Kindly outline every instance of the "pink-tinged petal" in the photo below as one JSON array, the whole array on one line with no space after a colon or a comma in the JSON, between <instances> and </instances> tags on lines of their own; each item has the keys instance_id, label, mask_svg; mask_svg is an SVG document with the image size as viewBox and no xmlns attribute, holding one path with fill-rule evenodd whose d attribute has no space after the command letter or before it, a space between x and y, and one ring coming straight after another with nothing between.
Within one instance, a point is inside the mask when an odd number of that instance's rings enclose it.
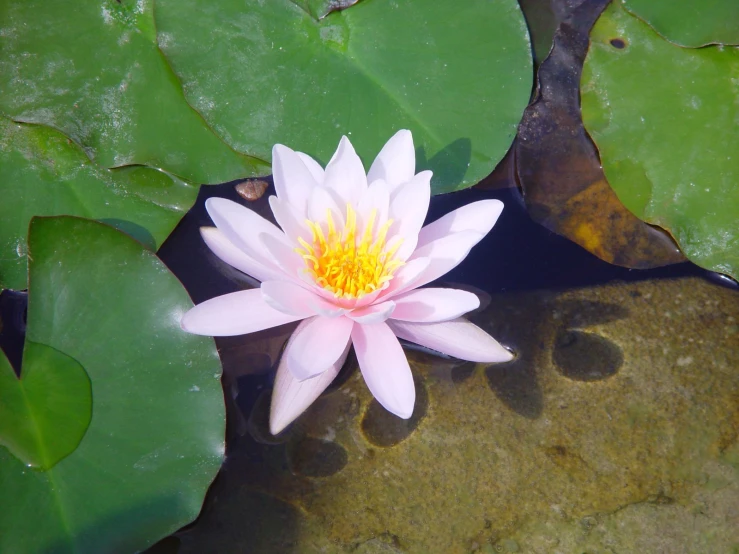
<instances>
[{"instance_id":1,"label":"pink-tinged petal","mask_svg":"<svg viewBox=\"0 0 739 554\"><path fill-rule=\"evenodd\" d=\"M393 235L388 238L386 243L385 250L386 251L398 250L404 241L402 237L397 235ZM397 225L392 225L390 232L392 232L392 227L395 227Z\"/></svg>"},{"instance_id":2,"label":"pink-tinged petal","mask_svg":"<svg viewBox=\"0 0 739 554\"><path fill-rule=\"evenodd\" d=\"M387 282L383 287L365 295L358 299L352 300L354 301L347 302L346 306L351 309L359 309L374 303L378 298L384 291L388 286Z\"/></svg>"},{"instance_id":3,"label":"pink-tinged petal","mask_svg":"<svg viewBox=\"0 0 739 554\"><path fill-rule=\"evenodd\" d=\"M445 284L447 287L472 293L478 298L480 305L472 311L476 313L482 312L491 304L492 296L487 292L477 287L467 284L455 282L450 282L446 281Z\"/></svg>"},{"instance_id":4,"label":"pink-tinged petal","mask_svg":"<svg viewBox=\"0 0 739 554\"><path fill-rule=\"evenodd\" d=\"M261 290L266 302L275 309L286 314L300 316L304 318L316 315L340 315L344 312L312 292L296 283L287 281L268 281L261 284Z\"/></svg>"},{"instance_id":5,"label":"pink-tinged petal","mask_svg":"<svg viewBox=\"0 0 739 554\"><path fill-rule=\"evenodd\" d=\"M312 189L316 187L317 183L310 170L297 153L285 146L278 144L273 147L272 154L272 160L273 178L277 195L281 199L291 204L300 212L304 213Z\"/></svg>"},{"instance_id":6,"label":"pink-tinged petal","mask_svg":"<svg viewBox=\"0 0 739 554\"><path fill-rule=\"evenodd\" d=\"M427 214L431 195L430 187L431 171L424 171L414 176L408 183L399 187L393 196L390 208L390 217L396 222L391 232L396 236L401 237L403 241L396 254L399 259L405 260L413 253L416 248L419 232L422 227Z\"/></svg>"},{"instance_id":7,"label":"pink-tinged petal","mask_svg":"<svg viewBox=\"0 0 739 554\"><path fill-rule=\"evenodd\" d=\"M285 350L284 354L287 358L288 367L295 378L302 381L318 374L324 371L338 360L350 339L351 331L355 324L352 320L344 316L333 318L315 316L303 321L294 332L292 341Z\"/></svg>"},{"instance_id":8,"label":"pink-tinged petal","mask_svg":"<svg viewBox=\"0 0 739 554\"><path fill-rule=\"evenodd\" d=\"M360 233L364 233L365 227L369 220L371 213L375 211L375 218L373 224L373 236L377 236L377 232L388 219L390 199L388 184L381 180L377 180L369 185L369 186L363 194L357 206L357 215Z\"/></svg>"},{"instance_id":9,"label":"pink-tinged petal","mask_svg":"<svg viewBox=\"0 0 739 554\"><path fill-rule=\"evenodd\" d=\"M327 222L328 212L331 212L332 218L336 227L339 231L343 228L344 216L343 218L344 209L336 201L330 191L322 187L318 187L314 189L308 202L308 212L307 210L308 218L315 222ZM327 231L327 225L323 223L322 227L325 234ZM311 240L306 241L311 243Z\"/></svg>"},{"instance_id":10,"label":"pink-tinged petal","mask_svg":"<svg viewBox=\"0 0 739 554\"><path fill-rule=\"evenodd\" d=\"M289 314L306 314L305 317L316 315L328 317L337 317L345 314L346 310L334 304L317 294L318 290L311 287L305 287L303 283L283 281L269 281L261 284L261 289L267 303L278 311Z\"/></svg>"},{"instance_id":11,"label":"pink-tinged petal","mask_svg":"<svg viewBox=\"0 0 739 554\"><path fill-rule=\"evenodd\" d=\"M307 168L310 172L314 179L318 185L322 185L324 178L324 170L322 166L314 159L310 156L302 152L296 152Z\"/></svg>"},{"instance_id":12,"label":"pink-tinged petal","mask_svg":"<svg viewBox=\"0 0 739 554\"><path fill-rule=\"evenodd\" d=\"M246 334L274 327L302 319L303 316L288 315L274 309L265 302L259 288L236 292L213 298L195 306L184 315L181 321L181 329L194 334L212 336L230 336Z\"/></svg>"},{"instance_id":13,"label":"pink-tinged petal","mask_svg":"<svg viewBox=\"0 0 739 554\"><path fill-rule=\"evenodd\" d=\"M387 299L408 290L415 288L415 284L427 270L430 264L431 260L427 258L417 258L407 262L397 270L388 285L378 297Z\"/></svg>"},{"instance_id":14,"label":"pink-tinged petal","mask_svg":"<svg viewBox=\"0 0 739 554\"><path fill-rule=\"evenodd\" d=\"M480 302L477 296L473 293L461 290L440 288L425 288L413 290L393 298L396 308L392 314L392 319L413 322L439 322L454 319L477 308Z\"/></svg>"},{"instance_id":15,"label":"pink-tinged petal","mask_svg":"<svg viewBox=\"0 0 739 554\"><path fill-rule=\"evenodd\" d=\"M276 221L286 235L295 244L297 244L297 238L300 237L310 242L311 237L311 233L305 222L306 216L302 214L292 205L280 199L276 196L270 196L269 203Z\"/></svg>"},{"instance_id":16,"label":"pink-tinged petal","mask_svg":"<svg viewBox=\"0 0 739 554\"><path fill-rule=\"evenodd\" d=\"M208 247L215 255L226 263L259 281L269 280L281 277L281 272L277 269L273 267L269 267L257 261L248 255L242 250L233 245L222 232L215 227L200 227L201 236Z\"/></svg>"},{"instance_id":17,"label":"pink-tinged petal","mask_svg":"<svg viewBox=\"0 0 739 554\"><path fill-rule=\"evenodd\" d=\"M460 359L484 363L507 362L513 359L513 354L498 343L494 338L477 326L462 318L436 323L413 323L394 320L389 320L387 324L398 337Z\"/></svg>"},{"instance_id":18,"label":"pink-tinged petal","mask_svg":"<svg viewBox=\"0 0 739 554\"><path fill-rule=\"evenodd\" d=\"M370 183L378 179L384 179L392 189L408 181L415 175L415 151L411 132L407 130L400 130L385 144L371 166L368 173L368 179Z\"/></svg>"},{"instance_id":19,"label":"pink-tinged petal","mask_svg":"<svg viewBox=\"0 0 739 554\"><path fill-rule=\"evenodd\" d=\"M500 200L490 199L476 202L463 206L449 213L437 220L423 227L419 233L417 249L431 242L450 234L454 234L464 231L473 231L484 236L490 231L497 221L503 209L503 204Z\"/></svg>"},{"instance_id":20,"label":"pink-tinged petal","mask_svg":"<svg viewBox=\"0 0 739 554\"><path fill-rule=\"evenodd\" d=\"M254 259L269 267L273 267L274 263L269 252L259 239L259 234L267 234L273 237L278 242L287 243L287 239L284 233L276 226L251 210L235 202L222 198L213 197L206 200L205 205L209 215L217 227L234 246L238 247Z\"/></svg>"},{"instance_id":21,"label":"pink-tinged petal","mask_svg":"<svg viewBox=\"0 0 739 554\"><path fill-rule=\"evenodd\" d=\"M348 310L344 308L334 305L329 302L324 300L324 304L316 304L315 311L316 315L332 318L344 315L346 314Z\"/></svg>"},{"instance_id":22,"label":"pink-tinged petal","mask_svg":"<svg viewBox=\"0 0 739 554\"><path fill-rule=\"evenodd\" d=\"M335 191L345 203L356 205L367 186L367 179L363 165L348 138L343 136L337 150L325 169L324 186Z\"/></svg>"},{"instance_id":23,"label":"pink-tinged petal","mask_svg":"<svg viewBox=\"0 0 739 554\"><path fill-rule=\"evenodd\" d=\"M411 371L405 353L387 323L379 323L372 325L355 325L351 335L361 372L370 391L380 404L392 413L404 419L411 418L415 401L415 388Z\"/></svg>"},{"instance_id":24,"label":"pink-tinged petal","mask_svg":"<svg viewBox=\"0 0 739 554\"><path fill-rule=\"evenodd\" d=\"M284 272L282 278L298 279L300 273L304 271L306 267L305 263L302 257L296 252L294 248L281 241L277 240L272 236L267 234L261 234L258 238L269 252L275 265Z\"/></svg>"},{"instance_id":25,"label":"pink-tinged petal","mask_svg":"<svg viewBox=\"0 0 739 554\"><path fill-rule=\"evenodd\" d=\"M351 345L347 343L344 351L337 361L321 373L311 378L301 381L297 380L287 366L287 358L283 355L277 370L272 396L269 425L271 434L275 435L279 433L302 414L320 395L331 383L335 379L346 360Z\"/></svg>"},{"instance_id":26,"label":"pink-tinged petal","mask_svg":"<svg viewBox=\"0 0 739 554\"><path fill-rule=\"evenodd\" d=\"M316 284L313 276L309 272L306 267L304 268L299 268L297 275L297 283L318 295L330 303L342 308L351 308L355 307L342 299L338 299L333 293Z\"/></svg>"},{"instance_id":27,"label":"pink-tinged petal","mask_svg":"<svg viewBox=\"0 0 739 554\"><path fill-rule=\"evenodd\" d=\"M474 246L484 237L475 231L464 231L451 235L445 236L416 249L411 259L420 258L427 258L431 261L428 266L413 284L413 288L417 288L435 280L448 272L464 260L473 246ZM403 290L409 290L408 286Z\"/></svg>"},{"instance_id":28,"label":"pink-tinged petal","mask_svg":"<svg viewBox=\"0 0 739 554\"><path fill-rule=\"evenodd\" d=\"M396 304L392 301L387 301L367 306L353 310L346 315L357 323L365 325L370 325L383 322L389 318L393 312Z\"/></svg>"}]
</instances>

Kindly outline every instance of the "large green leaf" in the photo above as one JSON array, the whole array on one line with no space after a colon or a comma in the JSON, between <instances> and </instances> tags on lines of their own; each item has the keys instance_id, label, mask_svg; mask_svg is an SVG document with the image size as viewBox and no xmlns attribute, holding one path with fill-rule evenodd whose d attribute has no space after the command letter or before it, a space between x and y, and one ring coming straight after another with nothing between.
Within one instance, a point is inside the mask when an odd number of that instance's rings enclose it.
<instances>
[{"instance_id":1,"label":"large green leaf","mask_svg":"<svg viewBox=\"0 0 739 554\"><path fill-rule=\"evenodd\" d=\"M89 156L99 164L108 167L137 164L159 167L192 181L204 183L220 182L264 172L264 164L235 152L218 138L185 100L179 83L157 47L153 16L153 0L66 0L51 2L39 0L7 0L0 4L2 27L0 38L0 109L15 120L48 125L60 130L84 147Z\"/></svg>"},{"instance_id":2,"label":"large green leaf","mask_svg":"<svg viewBox=\"0 0 739 554\"><path fill-rule=\"evenodd\" d=\"M316 19L321 19L333 11L347 8L355 4L359 0L294 0L294 3L302 8L313 17Z\"/></svg>"},{"instance_id":3,"label":"large green leaf","mask_svg":"<svg viewBox=\"0 0 739 554\"><path fill-rule=\"evenodd\" d=\"M92 405L90 381L81 365L72 358L45 345L26 341L21 379L17 378L13 369L4 355L0 351L0 444L4 445L14 454L29 466L48 469L73 451L78 445L90 422Z\"/></svg>"},{"instance_id":4,"label":"large green leaf","mask_svg":"<svg viewBox=\"0 0 739 554\"><path fill-rule=\"evenodd\" d=\"M318 22L301 6L287 0L223 0L215 3L196 0L158 0L155 13L160 45L182 82L189 101L233 148L267 160L275 143L283 143L327 162L343 133L351 138L365 162L370 162L386 140L399 128L411 129L419 149L420 166L428 165L435 172L434 193L471 186L489 173L509 148L530 95L532 80L532 60L527 28L516 0L423 1L364 0L345 10L333 12Z\"/></svg>"},{"instance_id":5,"label":"large green leaf","mask_svg":"<svg viewBox=\"0 0 739 554\"><path fill-rule=\"evenodd\" d=\"M739 2L735 0L624 0L624 6L631 12L651 25L656 31L669 40L681 46L698 47L710 44L739 44Z\"/></svg>"},{"instance_id":6,"label":"large green leaf","mask_svg":"<svg viewBox=\"0 0 739 554\"><path fill-rule=\"evenodd\" d=\"M77 146L57 131L44 127L14 123L0 117L0 259L0 287L23 289L27 287L25 242L30 219L35 215L77 215L103 220L128 233L154 250L161 244L196 198L197 188L160 171L138 166L110 170L99 167L92 163Z\"/></svg>"},{"instance_id":7,"label":"large green leaf","mask_svg":"<svg viewBox=\"0 0 739 554\"><path fill-rule=\"evenodd\" d=\"M27 339L45 344L82 364L91 381L93 403L91 423L77 449L46 472L32 470L6 450L0 447L0 551L4 554L133 552L141 549L193 519L198 514L204 494L221 463L224 446L224 412L219 363L213 339L185 334L179 327L180 316L193 305L183 287L156 256L128 236L101 223L71 217L35 218L31 225L29 241L31 255Z\"/></svg>"},{"instance_id":8,"label":"large green leaf","mask_svg":"<svg viewBox=\"0 0 739 554\"><path fill-rule=\"evenodd\" d=\"M599 19L591 34L591 47L586 60L581 85L583 118L587 129L597 144L607 179L623 203L637 216L669 230L688 258L701 266L737 277L739 273L739 159L736 146L739 115L739 50L735 48L709 47L698 49L684 49L665 41L644 23L624 10L618 2L614 2Z\"/></svg>"}]
</instances>

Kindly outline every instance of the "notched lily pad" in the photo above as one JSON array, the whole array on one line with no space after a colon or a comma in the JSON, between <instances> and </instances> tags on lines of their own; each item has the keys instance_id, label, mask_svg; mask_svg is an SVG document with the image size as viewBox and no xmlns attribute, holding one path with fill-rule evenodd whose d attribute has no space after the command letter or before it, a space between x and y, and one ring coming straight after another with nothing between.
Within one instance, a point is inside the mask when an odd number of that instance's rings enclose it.
<instances>
[{"instance_id":1,"label":"notched lily pad","mask_svg":"<svg viewBox=\"0 0 739 554\"><path fill-rule=\"evenodd\" d=\"M591 33L591 47L585 63L581 84L583 119L600 152L604 170L609 182L624 205L639 218L669 230L687 257L700 266L738 278L739 270L739 156L736 149L739 94L736 78L739 73L739 48L711 46L699 49L680 48L658 36L648 25L625 10L619 2L613 2L601 16Z\"/></svg>"},{"instance_id":2,"label":"notched lily pad","mask_svg":"<svg viewBox=\"0 0 739 554\"><path fill-rule=\"evenodd\" d=\"M159 44L183 84L188 100L232 148L269 160L273 143L283 143L312 155L325 164L333 152L339 136L348 134L365 162L370 162L385 142L399 127L412 130L420 159L434 171L434 192L441 193L472 185L489 174L511 145L520 117L530 97L532 78L531 51L526 23L516 0L472 0L462 3L453 0L365 1L317 20L305 6L323 2L276 0L225 0L210 4L206 10L198 0L157 0L155 13Z\"/></svg>"},{"instance_id":3,"label":"notched lily pad","mask_svg":"<svg viewBox=\"0 0 739 554\"><path fill-rule=\"evenodd\" d=\"M732 0L624 0L624 7L634 15L648 23L651 27L668 40L678 45L693 48L713 44L739 44L739 2Z\"/></svg>"},{"instance_id":4,"label":"notched lily pad","mask_svg":"<svg viewBox=\"0 0 739 554\"><path fill-rule=\"evenodd\" d=\"M126 232L152 249L157 249L196 199L197 188L161 171L138 166L109 170L100 167L91 162L75 144L59 132L46 127L14 123L0 116L0 261L0 287L27 289L27 259L26 236L30 219L34 216L44 216L68 214L93 218L104 221Z\"/></svg>"},{"instance_id":5,"label":"notched lily pad","mask_svg":"<svg viewBox=\"0 0 739 554\"><path fill-rule=\"evenodd\" d=\"M83 367L72 358L48 346L28 341L25 346L22 372L19 380L5 356L0 351L0 444L5 446L26 465L43 469L49 469L75 449L84 435L91 419L92 403L90 381Z\"/></svg>"},{"instance_id":6,"label":"notched lily pad","mask_svg":"<svg viewBox=\"0 0 739 554\"><path fill-rule=\"evenodd\" d=\"M644 223L631 213L620 201L605 179L596 150L583 128L580 111L578 86L583 62L588 46L588 31L608 1L602 0L586 3L572 11L556 32L552 51L538 71L538 86L535 100L526 110L520 126L516 154L516 164L527 207L533 219L547 228L566 237L607 262L631 268L646 269L683 261L683 257L667 234Z\"/></svg>"},{"instance_id":7,"label":"notched lily pad","mask_svg":"<svg viewBox=\"0 0 739 554\"><path fill-rule=\"evenodd\" d=\"M47 125L61 131L83 147L88 155L102 166L109 167L138 164L162 168L185 179L201 183L221 182L268 172L264 163L235 152L216 136L185 99L180 84L158 49L153 14L153 0L77 0L74 4L36 0L9 0L1 6L2 31L0 35L0 110L14 120Z\"/></svg>"},{"instance_id":8,"label":"notched lily pad","mask_svg":"<svg viewBox=\"0 0 739 554\"><path fill-rule=\"evenodd\" d=\"M69 425L78 434L90 411L83 398L80 371L86 372L92 391L92 419L78 446L47 471L34 471L7 450L0 447L0 553L63 553L138 552L197 517L205 494L223 459L225 422L218 356L212 339L186 334L179 327L180 316L193 305L183 287L155 255L135 240L107 225L74 217L35 218L30 225L30 273L25 378L34 381L33 396L48 385L44 409L53 409L54 416L41 413L42 437L57 459L72 443L71 436L51 437L57 425ZM65 364L63 400L56 396L54 383L44 380L52 366L56 369ZM23 414L11 405L14 428ZM2 367L4 378L16 379L9 367ZM3 396L9 393L5 384L0 384ZM27 435L20 441L15 443L30 444Z\"/></svg>"}]
</instances>

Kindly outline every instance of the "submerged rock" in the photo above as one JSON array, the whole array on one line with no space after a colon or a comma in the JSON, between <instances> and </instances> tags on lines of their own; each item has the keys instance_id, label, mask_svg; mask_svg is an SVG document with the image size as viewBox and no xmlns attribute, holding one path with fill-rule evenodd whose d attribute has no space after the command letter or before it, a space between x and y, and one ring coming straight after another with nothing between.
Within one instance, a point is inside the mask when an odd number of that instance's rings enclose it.
<instances>
[{"instance_id":1,"label":"submerged rock","mask_svg":"<svg viewBox=\"0 0 739 554\"><path fill-rule=\"evenodd\" d=\"M182 552L354 552L360 547L411 553L530 552L550 553L593 552L731 552L739 543L739 293L693 278L610 285L557 292L529 292L494 296L487 310L475 315L476 322L519 354L510 364L474 367L413 352L408 353L418 384L428 395L422 416L403 429L382 431L371 396L357 371L336 389L321 397L290 431L284 444L266 445L244 438L234 445L226 467L208 498L199 524L182 534ZM280 515L290 505L291 528L281 544L279 536L259 537L259 533L275 533L274 527L251 526L248 534L237 532L249 518L267 519L266 513L252 514L254 495L274 499ZM300 451L300 443L322 446ZM317 460L306 459L315 449Z\"/></svg>"}]
</instances>

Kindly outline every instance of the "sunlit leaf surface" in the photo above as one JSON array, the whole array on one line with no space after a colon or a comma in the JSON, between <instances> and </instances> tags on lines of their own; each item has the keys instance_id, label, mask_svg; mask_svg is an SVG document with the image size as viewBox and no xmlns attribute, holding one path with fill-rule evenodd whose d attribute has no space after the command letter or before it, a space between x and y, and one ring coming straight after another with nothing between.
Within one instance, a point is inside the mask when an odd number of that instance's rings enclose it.
<instances>
[{"instance_id":1,"label":"sunlit leaf surface","mask_svg":"<svg viewBox=\"0 0 739 554\"><path fill-rule=\"evenodd\" d=\"M515 0L473 0L462 3L450 0L364 1L318 20L303 6L312 2L222 0L208 4L194 0L158 0L155 13L160 46L180 78L189 101L232 148L268 160L274 143L284 143L327 163L341 134L349 135L366 164L370 162L390 135L399 128L411 128L417 146L418 170L429 167L435 172L433 184L436 194L472 185L490 173L511 145L522 112L529 100L532 80L532 60L527 27Z\"/></svg>"},{"instance_id":2,"label":"sunlit leaf surface","mask_svg":"<svg viewBox=\"0 0 739 554\"><path fill-rule=\"evenodd\" d=\"M629 14L616 1L603 13L591 33L591 45L585 65L581 84L583 121L600 152L606 176L622 202L638 217L668 229L689 259L706 268L738 277L739 271L739 159L736 146L739 115L739 89L735 81L739 71L739 49L731 47L680 48L665 40L639 19Z\"/></svg>"},{"instance_id":3,"label":"sunlit leaf surface","mask_svg":"<svg viewBox=\"0 0 739 554\"><path fill-rule=\"evenodd\" d=\"M152 249L157 249L197 197L197 188L161 171L138 166L109 170L92 163L76 145L60 133L47 127L14 123L0 117L0 287L23 289L27 287L27 256L26 237L30 219L35 215L76 215L102 220L128 233Z\"/></svg>"},{"instance_id":4,"label":"sunlit leaf surface","mask_svg":"<svg viewBox=\"0 0 739 554\"><path fill-rule=\"evenodd\" d=\"M48 125L61 131L84 148L87 154L100 165L107 167L141 164L162 168L185 179L201 183L221 182L266 172L264 163L232 151L186 102L178 79L172 72L158 48L151 0L85 0L44 2L40 0L7 0L0 5L0 110L14 120Z\"/></svg>"},{"instance_id":5,"label":"sunlit leaf surface","mask_svg":"<svg viewBox=\"0 0 739 554\"><path fill-rule=\"evenodd\" d=\"M73 553L132 552L140 550L197 517L205 492L221 464L224 445L224 413L218 357L212 339L185 334L178 325L181 314L193 305L180 283L152 253L123 233L97 222L70 217L34 219L29 240L31 253L27 340L43 344L76 361L87 372L92 388L92 419L78 447L46 472L31 469L7 450L0 447L0 553Z\"/></svg>"},{"instance_id":6,"label":"sunlit leaf surface","mask_svg":"<svg viewBox=\"0 0 739 554\"><path fill-rule=\"evenodd\" d=\"M739 44L739 3L735 0L625 0L624 5L626 9L649 24L662 36L679 45L689 47L698 47L710 44Z\"/></svg>"}]
</instances>

